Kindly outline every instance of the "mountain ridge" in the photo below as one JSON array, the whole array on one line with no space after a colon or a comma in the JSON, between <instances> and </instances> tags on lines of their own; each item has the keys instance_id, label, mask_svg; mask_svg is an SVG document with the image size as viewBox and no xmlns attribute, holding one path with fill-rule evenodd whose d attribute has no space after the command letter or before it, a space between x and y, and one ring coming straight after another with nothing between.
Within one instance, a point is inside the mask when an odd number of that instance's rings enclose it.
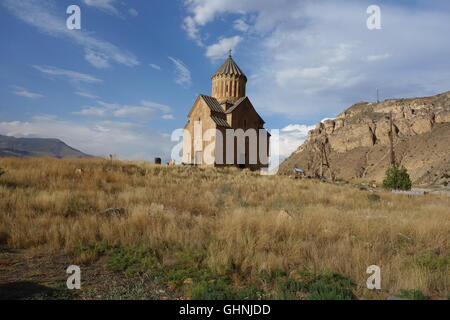
<instances>
[{"instance_id":1,"label":"mountain ridge","mask_svg":"<svg viewBox=\"0 0 450 320\"><path fill-rule=\"evenodd\" d=\"M302 168L307 176L333 178L347 180L361 179L378 182L382 181L385 171L390 166L390 158L389 154L390 146L389 138L390 122L389 118L392 113L393 122L395 153L398 161L408 169L414 184L433 184L443 182L450 173L450 91L430 97L403 99L392 99L377 103L363 102L357 103L342 112L334 119L326 120L317 124L315 128L309 132L307 140L281 164L279 170L279 174L293 174L293 167Z\"/></svg>"},{"instance_id":2,"label":"mountain ridge","mask_svg":"<svg viewBox=\"0 0 450 320\"><path fill-rule=\"evenodd\" d=\"M84 153L68 145L64 142L58 139L52 138L17 138L12 136L0 135L0 157L51 157L63 159L64 158L89 158L93 156Z\"/></svg>"}]
</instances>

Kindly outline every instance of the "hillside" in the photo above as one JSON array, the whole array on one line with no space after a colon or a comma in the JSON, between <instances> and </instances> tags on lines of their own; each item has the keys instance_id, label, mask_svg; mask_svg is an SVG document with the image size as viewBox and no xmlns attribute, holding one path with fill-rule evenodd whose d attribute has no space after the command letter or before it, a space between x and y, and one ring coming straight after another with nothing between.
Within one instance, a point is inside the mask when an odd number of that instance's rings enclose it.
<instances>
[{"instance_id":1,"label":"hillside","mask_svg":"<svg viewBox=\"0 0 450 320\"><path fill-rule=\"evenodd\" d=\"M392 111L395 135L394 140L396 159L408 169L412 179L416 185L441 183L447 180L450 172L450 91L436 96L422 98L389 100L378 103L370 103L364 102L353 105L333 119L317 124L315 129L310 132L307 141L280 165L280 174L291 174L294 167L304 169L307 176L316 177L323 175L329 179L333 174L336 178L347 180L360 179L371 180L381 182L390 162L389 149L389 115ZM324 164L321 169L321 160Z\"/></svg>"},{"instance_id":2,"label":"hillside","mask_svg":"<svg viewBox=\"0 0 450 320\"><path fill-rule=\"evenodd\" d=\"M67 158L86 158L91 156L69 146L60 140L56 139L30 138L18 138L0 135L0 157L44 157Z\"/></svg>"},{"instance_id":3,"label":"hillside","mask_svg":"<svg viewBox=\"0 0 450 320\"><path fill-rule=\"evenodd\" d=\"M450 281L449 274L450 262L448 236L450 225L450 197L436 194L419 197L411 197L378 190L372 193L351 185L326 183L316 180L295 180L285 176L264 176L245 170L152 165L148 163L109 161L102 159L9 159L0 159L0 166L5 172L0 179L0 222L0 298L143 299L289 299L385 299L406 289L434 299L444 299L449 295ZM72 264L79 265L83 273L81 290L67 290L65 269ZM367 290L367 267L375 264L382 268L382 290ZM25 292L22 283L28 283L30 290Z\"/></svg>"}]
</instances>

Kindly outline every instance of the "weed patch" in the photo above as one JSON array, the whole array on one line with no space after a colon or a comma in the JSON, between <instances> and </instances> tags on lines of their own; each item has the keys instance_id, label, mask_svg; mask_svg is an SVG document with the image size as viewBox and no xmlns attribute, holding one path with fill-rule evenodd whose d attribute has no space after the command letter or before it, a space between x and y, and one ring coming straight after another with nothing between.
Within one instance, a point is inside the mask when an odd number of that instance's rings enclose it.
<instances>
[{"instance_id":1,"label":"weed patch","mask_svg":"<svg viewBox=\"0 0 450 320\"><path fill-rule=\"evenodd\" d=\"M400 295L399 293L398 296L404 298L412 300L429 300L429 298L423 294L420 290L415 289L405 290L404 289L400 291Z\"/></svg>"}]
</instances>

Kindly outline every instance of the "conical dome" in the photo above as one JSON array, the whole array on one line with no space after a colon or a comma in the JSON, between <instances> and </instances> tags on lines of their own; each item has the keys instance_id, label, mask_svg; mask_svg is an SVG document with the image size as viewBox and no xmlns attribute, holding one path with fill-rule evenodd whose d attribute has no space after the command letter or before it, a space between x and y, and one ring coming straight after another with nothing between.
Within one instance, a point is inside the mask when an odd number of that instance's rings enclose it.
<instances>
[{"instance_id":1,"label":"conical dome","mask_svg":"<svg viewBox=\"0 0 450 320\"><path fill-rule=\"evenodd\" d=\"M224 63L223 63L213 75L212 77L214 77L218 75L230 75L241 76L247 79L245 75L239 67L232 58L230 54Z\"/></svg>"},{"instance_id":2,"label":"conical dome","mask_svg":"<svg viewBox=\"0 0 450 320\"><path fill-rule=\"evenodd\" d=\"M239 67L232 58L231 53L226 60L211 77L212 81L212 97L213 97L220 101L230 101L233 103L239 99L245 96L247 78Z\"/></svg>"}]
</instances>

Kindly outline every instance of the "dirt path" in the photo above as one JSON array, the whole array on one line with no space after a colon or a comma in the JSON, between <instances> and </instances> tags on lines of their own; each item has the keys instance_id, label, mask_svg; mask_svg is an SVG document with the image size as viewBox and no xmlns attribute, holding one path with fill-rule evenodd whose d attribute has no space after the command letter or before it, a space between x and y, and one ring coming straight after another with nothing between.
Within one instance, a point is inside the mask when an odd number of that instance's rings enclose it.
<instances>
[{"instance_id":1,"label":"dirt path","mask_svg":"<svg viewBox=\"0 0 450 320\"><path fill-rule=\"evenodd\" d=\"M0 248L0 300L23 299L142 299L178 299L177 294L164 286L160 285L148 276L140 276L128 277L122 274L109 271L103 267L104 261L100 260L91 264L80 264L81 272L81 290L67 290L66 281L69 276L66 272L67 267L75 263L70 256L54 254L52 255L32 254L25 251Z\"/></svg>"}]
</instances>

